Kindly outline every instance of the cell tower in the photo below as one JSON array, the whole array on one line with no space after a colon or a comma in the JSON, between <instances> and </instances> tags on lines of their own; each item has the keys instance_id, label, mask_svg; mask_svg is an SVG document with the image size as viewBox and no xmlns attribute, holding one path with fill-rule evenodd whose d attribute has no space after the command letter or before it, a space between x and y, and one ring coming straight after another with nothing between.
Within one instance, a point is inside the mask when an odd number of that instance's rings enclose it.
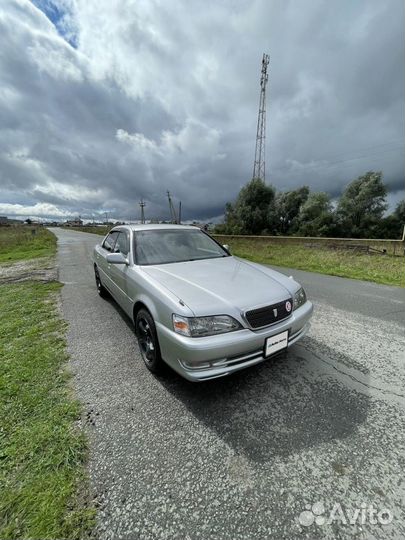
<instances>
[{"instance_id":1,"label":"cell tower","mask_svg":"<svg viewBox=\"0 0 405 540\"><path fill-rule=\"evenodd\" d=\"M269 63L269 55L263 53L260 83L261 90L260 93L259 109L257 127L255 154L255 158L253 172L253 178L260 178L265 182L265 149L266 127L266 85L268 80L267 67Z\"/></svg>"},{"instance_id":2,"label":"cell tower","mask_svg":"<svg viewBox=\"0 0 405 540\"><path fill-rule=\"evenodd\" d=\"M146 204L142 199L139 203L139 205L141 209L141 223L144 224L145 224L145 214L144 209L146 205Z\"/></svg>"}]
</instances>

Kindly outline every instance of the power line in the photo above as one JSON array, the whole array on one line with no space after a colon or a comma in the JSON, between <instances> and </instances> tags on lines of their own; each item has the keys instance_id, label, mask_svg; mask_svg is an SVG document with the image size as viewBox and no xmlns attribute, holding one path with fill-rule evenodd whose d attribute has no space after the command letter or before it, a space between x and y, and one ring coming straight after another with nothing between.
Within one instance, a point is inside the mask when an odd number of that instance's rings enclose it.
<instances>
[{"instance_id":1,"label":"power line","mask_svg":"<svg viewBox=\"0 0 405 540\"><path fill-rule=\"evenodd\" d=\"M302 166L304 170L309 170L321 168L328 168L333 167L340 164L348 163L362 159L370 157L369 161L374 161L380 159L380 157L374 154L385 154L394 151L399 150L403 150L403 146L399 146L377 152L370 154L366 154L346 159L334 161L335 162L321 163L312 163L307 165L303 164Z\"/></svg>"},{"instance_id":2,"label":"power line","mask_svg":"<svg viewBox=\"0 0 405 540\"><path fill-rule=\"evenodd\" d=\"M318 160L324 160L332 158L336 158L340 156L348 156L354 154L358 152L362 152L386 146L392 145L396 145L399 143L403 144L403 140L401 138L397 138L387 142L374 145L341 152L337 153L327 153L323 155L324 156ZM398 148L398 145L392 148ZM403 149L403 146L399 147Z\"/></svg>"},{"instance_id":3,"label":"power line","mask_svg":"<svg viewBox=\"0 0 405 540\"><path fill-rule=\"evenodd\" d=\"M169 203L169 206L171 218L171 222L175 224L178 223L178 219L175 208L172 201L171 195L169 191L167 191L167 195Z\"/></svg>"},{"instance_id":4,"label":"power line","mask_svg":"<svg viewBox=\"0 0 405 540\"><path fill-rule=\"evenodd\" d=\"M374 149L383 147L388 146L393 144L396 145L399 143L403 143L401 138L397 138L387 142L373 145L371 146L364 147L342 152L335 154L327 154L323 157L328 158L335 158L340 156L344 156L359 152L364 152L370 150L374 150Z\"/></svg>"}]
</instances>

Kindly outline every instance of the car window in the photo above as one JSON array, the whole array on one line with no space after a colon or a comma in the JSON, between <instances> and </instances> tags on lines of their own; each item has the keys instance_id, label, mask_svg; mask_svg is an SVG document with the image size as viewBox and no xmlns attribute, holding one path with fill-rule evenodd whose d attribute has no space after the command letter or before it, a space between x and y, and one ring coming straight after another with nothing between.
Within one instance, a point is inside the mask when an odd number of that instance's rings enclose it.
<instances>
[{"instance_id":1,"label":"car window","mask_svg":"<svg viewBox=\"0 0 405 540\"><path fill-rule=\"evenodd\" d=\"M138 231L137 230L135 244L137 265L163 264L204 259L224 257L228 256L227 252L209 236L198 229L185 229L184 230L178 229L166 229Z\"/></svg>"},{"instance_id":2,"label":"car window","mask_svg":"<svg viewBox=\"0 0 405 540\"><path fill-rule=\"evenodd\" d=\"M118 234L117 230L109 234L104 241L103 244L104 249L111 252L113 251Z\"/></svg>"},{"instance_id":3,"label":"car window","mask_svg":"<svg viewBox=\"0 0 405 540\"><path fill-rule=\"evenodd\" d=\"M119 252L126 256L128 255L129 249L129 233L126 231L123 231L119 232L118 237L115 244L114 250L115 252Z\"/></svg>"}]
</instances>

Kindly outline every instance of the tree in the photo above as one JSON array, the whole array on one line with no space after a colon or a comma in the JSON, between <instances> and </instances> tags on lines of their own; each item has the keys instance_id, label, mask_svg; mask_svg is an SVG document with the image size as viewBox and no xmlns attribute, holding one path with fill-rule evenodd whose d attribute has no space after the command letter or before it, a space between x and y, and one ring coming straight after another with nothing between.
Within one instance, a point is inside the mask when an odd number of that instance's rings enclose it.
<instances>
[{"instance_id":1,"label":"tree","mask_svg":"<svg viewBox=\"0 0 405 540\"><path fill-rule=\"evenodd\" d=\"M265 184L260 178L254 178L245 186L240 191L234 205L229 203L226 205L225 220L226 231L230 234L247 234L260 235L268 226L268 222L269 208L274 200L275 192L273 187Z\"/></svg>"},{"instance_id":2,"label":"tree","mask_svg":"<svg viewBox=\"0 0 405 540\"><path fill-rule=\"evenodd\" d=\"M310 193L309 186L275 194L274 188L265 184L261 179L255 178L242 188L234 204L227 203L225 211L225 223L216 229L224 234L297 234L305 236L362 237L398 238L405 222L405 202L401 201L391 216L383 217L387 207L386 200L386 188L382 181L382 173L370 171L354 180L347 186L338 202L336 210L332 207L329 195L323 192Z\"/></svg>"},{"instance_id":3,"label":"tree","mask_svg":"<svg viewBox=\"0 0 405 540\"><path fill-rule=\"evenodd\" d=\"M337 210L337 216L341 231L342 236L351 237L372 237L378 228L379 223L387 207L385 199L386 195L386 188L382 181L382 173L370 171L351 182L344 191L338 203Z\"/></svg>"},{"instance_id":4,"label":"tree","mask_svg":"<svg viewBox=\"0 0 405 540\"><path fill-rule=\"evenodd\" d=\"M218 229L218 225L216 228L216 231L221 230L222 234L242 234L242 226L238 221L236 213L233 205L228 202L225 207L225 216L224 223L222 229Z\"/></svg>"},{"instance_id":5,"label":"tree","mask_svg":"<svg viewBox=\"0 0 405 540\"><path fill-rule=\"evenodd\" d=\"M376 234L379 238L396 239L402 239L403 228L405 224L405 200L401 200L398 204L393 213L383 218L380 223Z\"/></svg>"},{"instance_id":6,"label":"tree","mask_svg":"<svg viewBox=\"0 0 405 540\"><path fill-rule=\"evenodd\" d=\"M307 199L309 194L309 186L303 186L303 187L290 191L278 193L275 200L274 205L271 209L270 224L271 222L271 230L276 234L287 234L296 231L297 227L297 220L301 207Z\"/></svg>"},{"instance_id":7,"label":"tree","mask_svg":"<svg viewBox=\"0 0 405 540\"><path fill-rule=\"evenodd\" d=\"M310 194L301 207L297 220L298 224L298 234L304 236L329 236L334 229L334 217L333 210L329 195L324 192L315 192Z\"/></svg>"},{"instance_id":8,"label":"tree","mask_svg":"<svg viewBox=\"0 0 405 540\"><path fill-rule=\"evenodd\" d=\"M402 225L405 225L405 198L398 203L398 204L394 212L394 215L399 221Z\"/></svg>"}]
</instances>

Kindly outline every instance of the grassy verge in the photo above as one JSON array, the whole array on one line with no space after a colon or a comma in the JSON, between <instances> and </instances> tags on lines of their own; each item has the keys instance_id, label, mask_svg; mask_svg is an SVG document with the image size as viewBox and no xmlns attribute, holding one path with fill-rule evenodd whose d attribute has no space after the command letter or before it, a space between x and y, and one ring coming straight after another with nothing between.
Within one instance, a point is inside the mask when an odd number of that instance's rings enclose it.
<instances>
[{"instance_id":1,"label":"grassy verge","mask_svg":"<svg viewBox=\"0 0 405 540\"><path fill-rule=\"evenodd\" d=\"M80 414L80 405L71 395L66 364L65 324L59 315L57 306L61 284L56 282L40 283L30 282L0 285L0 533L0 539L30 538L35 539L84 538L93 525L94 511L87 506L84 494L85 476L86 440L76 424ZM38 228L34 236L28 227L0 227L0 265L20 260L49 260L56 252L56 237L46 229Z\"/></svg>"},{"instance_id":2,"label":"grassy verge","mask_svg":"<svg viewBox=\"0 0 405 540\"><path fill-rule=\"evenodd\" d=\"M42 227L35 227L18 225L9 227L0 227L0 264L21 260L49 256L55 254L56 244L56 237L49 231Z\"/></svg>"},{"instance_id":3,"label":"grassy verge","mask_svg":"<svg viewBox=\"0 0 405 540\"><path fill-rule=\"evenodd\" d=\"M66 358L64 333L65 325L57 313L57 302L60 284L54 282L45 284L29 283L0 286L0 358L0 416L1 420L0 439L0 481L2 488L0 503L0 539L29 538L41 539L50 538L82 538L92 525L93 512L78 502L78 490L85 477L83 465L86 454L86 443L82 433L75 424L80 414L80 405L72 398L68 383L68 375L65 369Z\"/></svg>"},{"instance_id":4,"label":"grassy verge","mask_svg":"<svg viewBox=\"0 0 405 540\"><path fill-rule=\"evenodd\" d=\"M286 245L264 243L260 240L248 239L230 239L229 244L233 254L260 263L276 265L348 278L365 280L388 285L405 286L405 262L403 257L360 254L338 250L310 248L298 245Z\"/></svg>"}]
</instances>

